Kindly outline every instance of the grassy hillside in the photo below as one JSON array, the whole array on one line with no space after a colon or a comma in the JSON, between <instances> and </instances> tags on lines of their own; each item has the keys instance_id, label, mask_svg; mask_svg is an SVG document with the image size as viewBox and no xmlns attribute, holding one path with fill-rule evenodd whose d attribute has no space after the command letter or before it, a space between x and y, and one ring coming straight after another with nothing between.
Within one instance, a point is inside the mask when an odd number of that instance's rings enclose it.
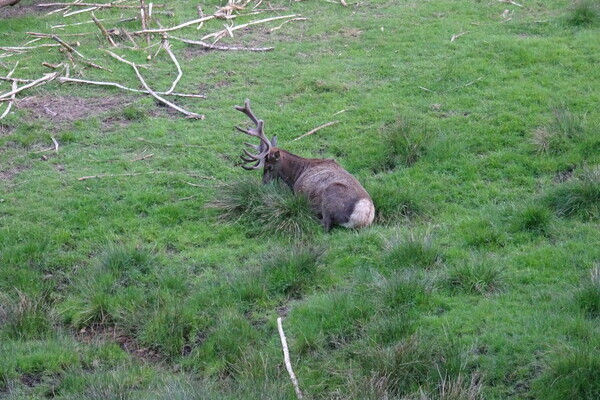
<instances>
[{"instance_id":1,"label":"grassy hillside","mask_svg":"<svg viewBox=\"0 0 600 400\"><path fill-rule=\"evenodd\" d=\"M109 87L54 81L19 93L12 111L0 123L0 397L11 399L291 399L296 397L284 365L276 318L282 316L294 369L306 398L327 399L600 399L600 67L600 6L597 1L465 1L346 0L347 6L326 0L276 1L257 5L262 14L248 15L254 0L233 20L216 19L170 32L174 36L197 40L208 33L260 19L293 14L305 18L280 25L289 18L253 25L221 38L219 45L275 48L266 52L208 50L170 38L171 46L184 73L176 92L205 94L207 99L168 97L179 106L205 116L204 120L186 118L147 95ZM6 77L19 61L12 77L32 80L52 72L80 79L115 82L137 90L142 88L131 67L112 58L106 49L146 67L139 70L154 90L167 91L178 73L166 50L157 52L160 35L136 36L137 51L122 32L140 30L140 20L122 21L138 10L110 9L94 11L107 28L120 28L113 49L85 12L66 17L24 0L17 7L0 9L0 75ZM324 232L308 211L307 202L279 185L260 186L260 173L243 171L239 157L245 139L233 127L247 122L233 107L247 99L281 147L305 157L332 157L355 175L372 195L377 211L376 223L367 229ZM224 0L182 1L157 9L149 27L172 27L198 17L197 4L207 16L228 3ZM86 59L54 46L12 51L32 39L29 32L54 33L75 47ZM292 139L333 120L337 122L297 141ZM0 94L12 90L10 81L0 81ZM46 38L26 46L58 43ZM42 62L62 65L50 70Z\"/></svg>"}]
</instances>

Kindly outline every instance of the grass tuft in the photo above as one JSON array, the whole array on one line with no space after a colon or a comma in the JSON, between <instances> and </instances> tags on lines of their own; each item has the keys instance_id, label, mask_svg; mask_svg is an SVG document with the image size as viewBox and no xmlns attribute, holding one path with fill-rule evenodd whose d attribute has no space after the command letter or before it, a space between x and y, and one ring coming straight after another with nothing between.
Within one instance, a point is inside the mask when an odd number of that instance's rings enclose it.
<instances>
[{"instance_id":1,"label":"grass tuft","mask_svg":"<svg viewBox=\"0 0 600 400\"><path fill-rule=\"evenodd\" d=\"M152 255L147 251L136 247L133 248L122 245L112 245L107 248L102 255L99 261L102 267L116 275L124 275L133 274L136 272L146 274L150 272L154 259Z\"/></svg>"},{"instance_id":2,"label":"grass tuft","mask_svg":"<svg viewBox=\"0 0 600 400\"><path fill-rule=\"evenodd\" d=\"M391 124L384 126L382 134L384 149L384 158L382 159L378 169L383 170L392 170L400 166L410 167L418 161L426 154L427 148L426 144L430 138L426 127L421 123L415 120L407 118L399 117Z\"/></svg>"},{"instance_id":3,"label":"grass tuft","mask_svg":"<svg viewBox=\"0 0 600 400\"><path fill-rule=\"evenodd\" d=\"M575 299L578 305L585 313L588 317L595 318L600 317L600 263L591 270L589 280L585 282L576 294Z\"/></svg>"},{"instance_id":4,"label":"grass tuft","mask_svg":"<svg viewBox=\"0 0 600 400\"><path fill-rule=\"evenodd\" d=\"M279 251L272 255L263 265L264 274L269 292L283 295L289 298L299 298L305 293L308 288L317 283L317 279L323 254L323 250L319 247L309 246L295 246L294 248L283 251Z\"/></svg>"},{"instance_id":5,"label":"grass tuft","mask_svg":"<svg viewBox=\"0 0 600 400\"><path fill-rule=\"evenodd\" d=\"M580 116L571 112L566 106L559 106L552 109L553 118L548 124L537 128L533 133L532 142L539 153L545 153L558 154L567 150L572 142L583 134L584 130L584 125Z\"/></svg>"},{"instance_id":6,"label":"grass tuft","mask_svg":"<svg viewBox=\"0 0 600 400\"><path fill-rule=\"evenodd\" d=\"M574 348L566 348L553 354L548 362L547 368L541 376L534 383L533 387L536 398L548 400L579 399L596 399L600 398L600 355L593 343L578 346Z\"/></svg>"},{"instance_id":7,"label":"grass tuft","mask_svg":"<svg viewBox=\"0 0 600 400\"><path fill-rule=\"evenodd\" d=\"M600 216L600 166L593 169L588 169L580 177L558 185L547 193L545 197L546 202L555 212L559 217L569 217L578 216L587 220L597 220Z\"/></svg>"},{"instance_id":8,"label":"grass tuft","mask_svg":"<svg viewBox=\"0 0 600 400\"><path fill-rule=\"evenodd\" d=\"M448 273L448 283L453 288L458 288L470 293L483 294L489 294L499 291L503 286L502 271L487 262L487 260L481 259L477 260L473 259L463 264L451 268Z\"/></svg>"},{"instance_id":9,"label":"grass tuft","mask_svg":"<svg viewBox=\"0 0 600 400\"><path fill-rule=\"evenodd\" d=\"M392 186L377 185L368 188L376 209L376 222L380 224L388 224L407 219L413 219L425 214L424 200L413 192L406 190L400 190L396 187Z\"/></svg>"},{"instance_id":10,"label":"grass tuft","mask_svg":"<svg viewBox=\"0 0 600 400\"><path fill-rule=\"evenodd\" d=\"M21 340L36 340L48 337L52 332L52 326L45 308L42 299L34 299L22 292L17 290L11 294L0 292L0 334L12 339Z\"/></svg>"},{"instance_id":11,"label":"grass tuft","mask_svg":"<svg viewBox=\"0 0 600 400\"><path fill-rule=\"evenodd\" d=\"M579 27L589 27L597 24L600 20L600 8L597 1L587 0L578 0L571 6L566 20L569 25Z\"/></svg>"},{"instance_id":12,"label":"grass tuft","mask_svg":"<svg viewBox=\"0 0 600 400\"><path fill-rule=\"evenodd\" d=\"M442 258L440 252L434 244L430 235L425 235L421 237L411 234L401 239L391 243L388 251L383 258L383 264L386 269L393 269L413 267L424 269L431 269L441 265Z\"/></svg>"},{"instance_id":13,"label":"grass tuft","mask_svg":"<svg viewBox=\"0 0 600 400\"><path fill-rule=\"evenodd\" d=\"M319 227L313 214L307 197L299 194L294 194L288 187L281 183L275 182L264 186L259 181L246 179L221 188L217 196L208 206L218 211L222 220L232 222L240 222L250 227L250 230L262 235L280 235L295 238L311 235L317 232Z\"/></svg>"},{"instance_id":14,"label":"grass tuft","mask_svg":"<svg viewBox=\"0 0 600 400\"><path fill-rule=\"evenodd\" d=\"M513 228L518 231L523 231L541 234L546 234L550 228L552 220L552 213L548 208L540 204L529 204L515 215L512 222Z\"/></svg>"}]
</instances>

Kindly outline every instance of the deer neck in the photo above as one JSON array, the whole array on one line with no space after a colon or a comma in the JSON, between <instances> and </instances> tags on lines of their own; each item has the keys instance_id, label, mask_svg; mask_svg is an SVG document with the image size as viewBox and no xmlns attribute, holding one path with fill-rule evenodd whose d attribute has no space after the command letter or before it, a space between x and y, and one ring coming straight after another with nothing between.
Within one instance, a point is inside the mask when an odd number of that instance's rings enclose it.
<instances>
[{"instance_id":1,"label":"deer neck","mask_svg":"<svg viewBox=\"0 0 600 400\"><path fill-rule=\"evenodd\" d=\"M310 160L297 156L284 150L279 150L282 158L280 167L279 178L283 180L289 187L293 189L294 185L299 178L307 168Z\"/></svg>"}]
</instances>

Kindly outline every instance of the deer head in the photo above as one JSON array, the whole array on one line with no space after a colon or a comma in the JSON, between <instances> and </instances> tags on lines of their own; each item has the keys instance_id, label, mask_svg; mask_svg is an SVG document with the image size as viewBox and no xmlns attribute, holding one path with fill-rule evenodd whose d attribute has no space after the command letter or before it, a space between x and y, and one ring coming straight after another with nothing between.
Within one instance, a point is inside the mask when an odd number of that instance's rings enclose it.
<instances>
[{"instance_id":1,"label":"deer head","mask_svg":"<svg viewBox=\"0 0 600 400\"><path fill-rule=\"evenodd\" d=\"M255 127L246 129L236 126L236 129L250 136L257 137L261 143L257 145L246 142L243 144L259 152L256 155L243 148L244 155L239 156L244 161L253 165L241 165L245 170L255 170L264 167L263 178L263 183L267 183L273 180L277 177L277 172L280 156L280 152L275 149L276 143L276 135L270 141L264 133L264 121L258 119L250 109L250 102L247 98L244 107L239 106L235 106L235 109L242 112L249 117L252 122L254 123Z\"/></svg>"}]
</instances>

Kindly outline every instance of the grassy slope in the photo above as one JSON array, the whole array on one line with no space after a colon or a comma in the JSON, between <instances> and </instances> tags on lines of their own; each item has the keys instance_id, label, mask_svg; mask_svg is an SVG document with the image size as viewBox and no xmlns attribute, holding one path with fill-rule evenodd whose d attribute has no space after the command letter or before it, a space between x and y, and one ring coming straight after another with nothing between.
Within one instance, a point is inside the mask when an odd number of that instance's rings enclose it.
<instances>
[{"instance_id":1,"label":"grassy slope","mask_svg":"<svg viewBox=\"0 0 600 400\"><path fill-rule=\"evenodd\" d=\"M269 36L260 29L246 33L240 41L276 45L270 53L207 53L195 58L179 57L185 72L180 91L207 89L209 100L180 102L207 115L203 122L149 113L154 101L132 97L128 108L109 112L128 123L103 129L102 115L59 127L45 126L18 110L2 123L0 164L24 170L0 184L1 394L16 398L110 398L145 398L148 392L159 398L293 398L283 363L275 323L279 310L289 313L284 322L301 387L314 398L371 398L417 395L419 388L436 399L451 387L465 395L481 382L484 398L595 398L598 393L598 289L589 273L600 260L597 193L576 216L560 216L552 206L581 181L598 189L599 119L598 21L588 26L572 26L566 1L526 2L523 9L492 1L409 2L377 0L344 7L325 2L308 1L291 4L292 10L311 20L288 24ZM221 195L215 183L186 175L213 176L218 183L236 181L249 174L233 163L242 141L231 128L244 120L231 107L247 98L283 147L301 155L333 157L359 177L373 194L381 216L379 225L357 232L338 230L327 236L318 231L297 242L280 235L258 235L247 222L223 225L205 204ZM25 40L21 33L63 21L58 16L2 20L0 31L3 45L21 45ZM112 96L116 91L51 84L31 92L44 95ZM98 55L114 74L87 69L83 75L138 85L128 68ZM174 74L163 51L147 72L155 86L167 88ZM22 60L31 68L16 76L39 77L41 61L60 62L61 56L51 51ZM108 332L116 326L120 334L145 351L143 359L123 350ZM77 181L78 176L159 170L172 173ZM33 151L49 144L49 133L61 142L60 153L43 162ZM195 15L195 2L179 2L177 17L162 19L166 26ZM554 136L548 151L540 153L534 141L541 127ZM296 143L291 139L332 119L341 122ZM556 184L556 172L576 167L570 182ZM93 39L81 47L83 54L96 54ZM142 162L126 162L146 152L155 156ZM514 9L511 20L502 24L501 12ZM181 56L184 46L173 41L174 50ZM192 187L184 181L192 181L208 187ZM138 136L159 144L137 141ZM466 31L452 43L451 36Z\"/></svg>"}]
</instances>

